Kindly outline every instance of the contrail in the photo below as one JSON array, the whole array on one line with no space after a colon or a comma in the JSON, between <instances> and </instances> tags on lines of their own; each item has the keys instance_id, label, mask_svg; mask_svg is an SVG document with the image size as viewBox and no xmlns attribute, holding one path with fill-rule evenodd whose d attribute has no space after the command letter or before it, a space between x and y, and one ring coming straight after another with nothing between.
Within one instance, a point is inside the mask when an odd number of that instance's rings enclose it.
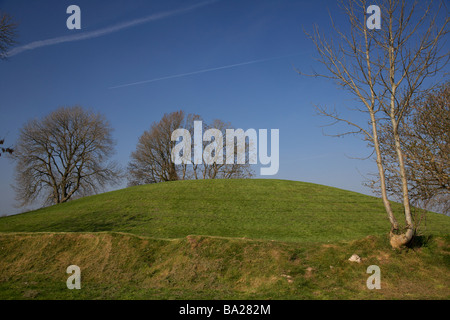
<instances>
[{"instance_id":1,"label":"contrail","mask_svg":"<svg viewBox=\"0 0 450 320\"><path fill-rule=\"evenodd\" d=\"M296 55L298 54L290 54L292 55L287 55L269 58L263 59L254 60L240 63L234 64L218 67L206 69L201 70L192 72L179 74L146 80L125 84L114 86L108 89L113 89L131 86L163 80L188 76L203 73L210 72L218 70L231 68L246 65L265 62L279 59Z\"/></svg>"},{"instance_id":2,"label":"contrail","mask_svg":"<svg viewBox=\"0 0 450 320\"><path fill-rule=\"evenodd\" d=\"M93 31L67 36L62 36L44 40L35 41L30 43L13 49L8 52L6 56L11 57L23 52L46 46L54 45L62 43L95 38L115 32L149 22L158 20L180 14L185 13L218 1L219 0L212 0L203 2L187 7L175 10L154 14L145 17L122 23L109 27Z\"/></svg>"}]
</instances>

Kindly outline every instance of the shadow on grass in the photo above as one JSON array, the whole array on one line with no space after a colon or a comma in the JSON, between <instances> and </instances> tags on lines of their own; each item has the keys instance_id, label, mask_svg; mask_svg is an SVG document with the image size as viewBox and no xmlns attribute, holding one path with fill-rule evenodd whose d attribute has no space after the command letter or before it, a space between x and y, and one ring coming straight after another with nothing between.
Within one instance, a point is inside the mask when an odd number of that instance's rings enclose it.
<instances>
[{"instance_id":1,"label":"shadow on grass","mask_svg":"<svg viewBox=\"0 0 450 320\"><path fill-rule=\"evenodd\" d=\"M432 242L433 238L433 236L431 235L420 235L420 234L414 236L407 246L408 248L413 249L418 249L423 247L427 247Z\"/></svg>"}]
</instances>

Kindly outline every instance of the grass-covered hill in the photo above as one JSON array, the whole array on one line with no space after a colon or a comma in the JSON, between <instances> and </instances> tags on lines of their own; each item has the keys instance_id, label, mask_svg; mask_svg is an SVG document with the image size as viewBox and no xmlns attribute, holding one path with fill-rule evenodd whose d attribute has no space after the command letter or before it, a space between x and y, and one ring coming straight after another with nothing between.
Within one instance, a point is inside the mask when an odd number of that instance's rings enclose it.
<instances>
[{"instance_id":1,"label":"grass-covered hill","mask_svg":"<svg viewBox=\"0 0 450 320\"><path fill-rule=\"evenodd\" d=\"M0 299L391 299L450 299L450 217L428 212L424 232L409 250L397 251L391 250L387 237L389 223L380 199L356 193L309 183L265 179L259 180L212 180L172 182L134 187L84 198L22 214L0 218ZM68 290L66 268L73 264L78 265L82 273L82 290ZM381 268L381 290L370 290L366 287L367 267L374 264ZM360 263L347 261L354 252L362 258ZM394 208L401 220L401 206L394 204Z\"/></svg>"},{"instance_id":2,"label":"grass-covered hill","mask_svg":"<svg viewBox=\"0 0 450 320\"><path fill-rule=\"evenodd\" d=\"M199 235L300 242L328 242L343 240L359 239L368 235L385 235L389 230L389 222L381 200L377 198L339 189L315 184L282 180L248 179L246 180L203 180L170 182L133 187L84 198L66 203L0 219L0 232L87 232L110 231L126 232L142 236L167 239L181 238L191 235ZM430 234L444 234L450 231L450 219L443 215L428 213L426 229ZM394 204L394 209L402 223L401 206Z\"/></svg>"}]
</instances>

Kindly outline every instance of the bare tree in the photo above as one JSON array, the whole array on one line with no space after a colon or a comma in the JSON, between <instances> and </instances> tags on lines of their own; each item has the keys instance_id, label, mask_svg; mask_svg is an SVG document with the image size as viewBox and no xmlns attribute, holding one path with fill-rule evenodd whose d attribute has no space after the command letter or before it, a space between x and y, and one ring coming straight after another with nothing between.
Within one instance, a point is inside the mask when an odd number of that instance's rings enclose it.
<instances>
[{"instance_id":1,"label":"bare tree","mask_svg":"<svg viewBox=\"0 0 450 320\"><path fill-rule=\"evenodd\" d=\"M366 25L368 16L367 9L371 3L364 0L341 2L342 7L348 19L350 30L346 32L341 32L333 22L333 28L338 38L337 43L321 34L316 26L311 37L319 54L319 61L327 68L327 73L314 72L313 76L334 80L338 85L352 93L361 105L352 110L366 115L366 123L361 123L321 106L316 106L320 114L351 126L356 129L339 135L354 134L362 134L373 148L376 158L381 196L391 224L391 245L396 248L407 244L414 236L414 225L411 213L409 194L404 161L404 153L401 146L398 128L399 123L410 107L411 99L421 90L425 80L435 75L445 66L448 59L448 51L442 54L443 39L447 32L446 27L450 18L445 17L443 22L438 26L439 11L433 11L431 2L420 8L425 2L409 2L405 0L384 0L380 5L382 21L382 30L369 30ZM388 197L385 172L379 134L379 125L387 120L391 125L391 135L394 142L402 192L402 200L406 225L404 230L401 229L393 213Z\"/></svg>"},{"instance_id":2,"label":"bare tree","mask_svg":"<svg viewBox=\"0 0 450 320\"><path fill-rule=\"evenodd\" d=\"M205 162L200 165L193 165L192 168L195 179L229 179L250 178L253 174L249 163L239 164L235 161L231 164L224 161L222 163L214 162L211 165ZM222 137L226 137L226 129L232 129L231 123L216 119L210 125L204 124L203 132L209 129L217 129L222 133ZM248 159L249 149L249 143L247 140L244 145L246 158ZM226 145L222 142L222 152L225 159L227 156L227 150ZM235 140L234 150L235 160L237 160L238 148L238 144ZM210 142L205 140L203 143L204 150Z\"/></svg>"},{"instance_id":3,"label":"bare tree","mask_svg":"<svg viewBox=\"0 0 450 320\"><path fill-rule=\"evenodd\" d=\"M6 59L8 50L11 46L15 44L15 39L17 35L16 31L17 27L17 24L13 22L11 16L5 13L0 12L0 59Z\"/></svg>"},{"instance_id":4,"label":"bare tree","mask_svg":"<svg viewBox=\"0 0 450 320\"><path fill-rule=\"evenodd\" d=\"M398 130L401 146L404 153L406 176L408 181L411 201L415 206L440 211L447 214L450 212L450 136L449 132L450 124L450 82L446 82L436 89L418 96L412 101L411 106L399 123ZM398 168L395 164L396 153L395 144L390 133L392 130L390 124L386 123L381 128L380 133L382 141L383 161L386 170L388 190L391 194L399 199L402 199L402 185Z\"/></svg>"},{"instance_id":5,"label":"bare tree","mask_svg":"<svg viewBox=\"0 0 450 320\"><path fill-rule=\"evenodd\" d=\"M171 135L173 131L179 128L182 124L185 116L183 111L179 111L168 114L165 114L162 119L158 122L153 123L149 130L144 132L139 139L136 149L131 155L131 160L128 167L129 177L129 185L136 185L179 180L179 175L175 166L171 159L171 152L175 143L171 139Z\"/></svg>"},{"instance_id":6,"label":"bare tree","mask_svg":"<svg viewBox=\"0 0 450 320\"><path fill-rule=\"evenodd\" d=\"M120 171L115 163L108 161L113 152L114 143L111 136L111 128L103 116L83 109L79 106L59 108L40 120L36 119L28 122L21 130L19 138L12 157L16 162L16 187L17 199L24 205L29 204L40 196L44 196L47 204L54 204L66 202L77 195L86 195L94 193L111 184L118 182L120 175Z\"/></svg>"},{"instance_id":7,"label":"bare tree","mask_svg":"<svg viewBox=\"0 0 450 320\"><path fill-rule=\"evenodd\" d=\"M214 120L212 125L208 125L199 115L193 114L185 115L184 111L177 111L169 114L165 114L159 122L153 123L149 131L145 131L140 138L135 151L131 154L131 160L128 167L129 177L129 185L136 185L178 180L247 178L251 177L252 173L249 164L236 164L216 163L210 164L204 163L195 163L191 156L189 163L178 164L174 164L172 157L172 151L177 142L171 140L172 132L180 128L187 129L193 138L194 134L194 121L202 121L202 133L211 128L219 129L225 136L225 130L231 126L219 120ZM192 142L191 147L191 155L194 154L194 145ZM203 149L209 142L202 141ZM225 146L223 153L226 154Z\"/></svg>"}]
</instances>

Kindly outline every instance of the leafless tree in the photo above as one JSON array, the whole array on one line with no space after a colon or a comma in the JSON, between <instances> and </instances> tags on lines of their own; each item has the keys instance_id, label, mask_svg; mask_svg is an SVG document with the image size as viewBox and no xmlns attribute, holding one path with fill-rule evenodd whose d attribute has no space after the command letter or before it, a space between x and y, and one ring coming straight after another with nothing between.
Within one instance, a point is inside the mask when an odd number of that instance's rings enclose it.
<instances>
[{"instance_id":1,"label":"leafless tree","mask_svg":"<svg viewBox=\"0 0 450 320\"><path fill-rule=\"evenodd\" d=\"M249 164L219 164L215 162L212 164L203 163L199 164L194 163L192 156L190 163L180 164L175 165L172 160L172 150L177 142L171 140L172 132L180 128L187 129L193 138L194 136L194 121L202 121L202 131L204 132L211 128L219 129L225 137L225 131L231 125L219 120L214 120L212 124L208 125L199 115L193 114L186 115L182 110L168 114L165 114L159 122L153 123L149 131L145 131L140 138L135 151L131 154L131 160L128 167L129 177L129 185L136 185L178 180L213 179L249 178L253 175ZM191 155L194 155L194 142L191 145ZM203 148L209 143L203 141ZM224 156L226 151L224 146Z\"/></svg>"},{"instance_id":2,"label":"leafless tree","mask_svg":"<svg viewBox=\"0 0 450 320\"><path fill-rule=\"evenodd\" d=\"M7 53L9 48L16 43L15 39L17 35L16 31L17 27L17 23L13 22L11 16L5 13L0 12L0 59L7 59Z\"/></svg>"},{"instance_id":3,"label":"leafless tree","mask_svg":"<svg viewBox=\"0 0 450 320\"><path fill-rule=\"evenodd\" d=\"M419 95L412 101L411 106L400 121L398 130L400 138L401 147L404 153L406 176L409 183L410 198L412 203L418 207L440 211L446 214L450 213L450 82L446 82L436 89ZM386 170L388 191L394 196L401 200L402 186L398 168L395 161L396 155L394 142L390 133L392 130L390 124L386 123L381 127L380 134L382 142L383 160Z\"/></svg>"},{"instance_id":4,"label":"leafless tree","mask_svg":"<svg viewBox=\"0 0 450 320\"><path fill-rule=\"evenodd\" d=\"M318 113L351 126L356 129L339 135L360 134L372 145L376 158L381 196L391 224L391 245L396 248L408 244L414 234L414 225L411 212L408 185L404 160L404 152L401 146L398 128L400 121L410 107L412 98L422 90L424 81L438 73L448 62L448 51L443 50L443 39L447 33L448 15L440 20L439 9L433 11L433 2L397 0L385 0L378 3L381 10L382 24L381 30L371 30L365 25L368 17L367 9L371 4L365 0L341 1L341 6L348 19L350 30L343 33L333 22L333 29L339 41L333 41L332 36L327 37L320 33L317 27L310 36L316 46L319 56L319 60L326 68L327 72L323 73L314 72L311 76L322 77L333 80L341 87L351 92L361 106L351 109L366 115L366 122L358 122L349 117L343 117L337 112L321 106L317 106ZM380 143L379 130L380 124L386 121L391 124L391 134L394 144L401 183L402 197L406 225L403 231L394 216L388 197L385 169L383 165L383 156Z\"/></svg>"},{"instance_id":5,"label":"leafless tree","mask_svg":"<svg viewBox=\"0 0 450 320\"><path fill-rule=\"evenodd\" d=\"M195 179L227 179L250 178L253 174L249 163L239 164L235 161L230 164L224 161L220 163L215 162L209 165L205 162L200 165L193 165L192 168ZM216 119L210 124L212 125L205 124L203 132L209 129L216 129L220 131L223 137L226 137L226 129L232 129L231 123ZM246 158L248 158L249 148L249 143L247 140L244 145ZM238 148L237 142L235 142L234 149L235 160L237 160ZM227 149L224 143L222 152L225 159L227 154ZM204 150L210 142L204 140L203 145Z\"/></svg>"},{"instance_id":6,"label":"leafless tree","mask_svg":"<svg viewBox=\"0 0 450 320\"><path fill-rule=\"evenodd\" d=\"M79 106L58 108L42 119L30 120L22 129L12 157L16 162L16 187L17 199L24 205L29 204L40 196L44 197L47 204L63 203L76 196L92 194L111 184L118 182L120 178L120 170L114 162L107 162L114 151L114 143L111 136L112 129L103 116L86 110Z\"/></svg>"},{"instance_id":7,"label":"leafless tree","mask_svg":"<svg viewBox=\"0 0 450 320\"><path fill-rule=\"evenodd\" d=\"M183 111L179 111L168 114L165 114L161 120L152 124L149 130L144 132L139 139L136 149L131 155L131 161L128 166L129 178L129 185L134 185L154 183L166 181L174 181L180 179L179 175L175 166L171 159L171 152L175 144L171 139L172 132L181 127L185 116Z\"/></svg>"}]
</instances>

